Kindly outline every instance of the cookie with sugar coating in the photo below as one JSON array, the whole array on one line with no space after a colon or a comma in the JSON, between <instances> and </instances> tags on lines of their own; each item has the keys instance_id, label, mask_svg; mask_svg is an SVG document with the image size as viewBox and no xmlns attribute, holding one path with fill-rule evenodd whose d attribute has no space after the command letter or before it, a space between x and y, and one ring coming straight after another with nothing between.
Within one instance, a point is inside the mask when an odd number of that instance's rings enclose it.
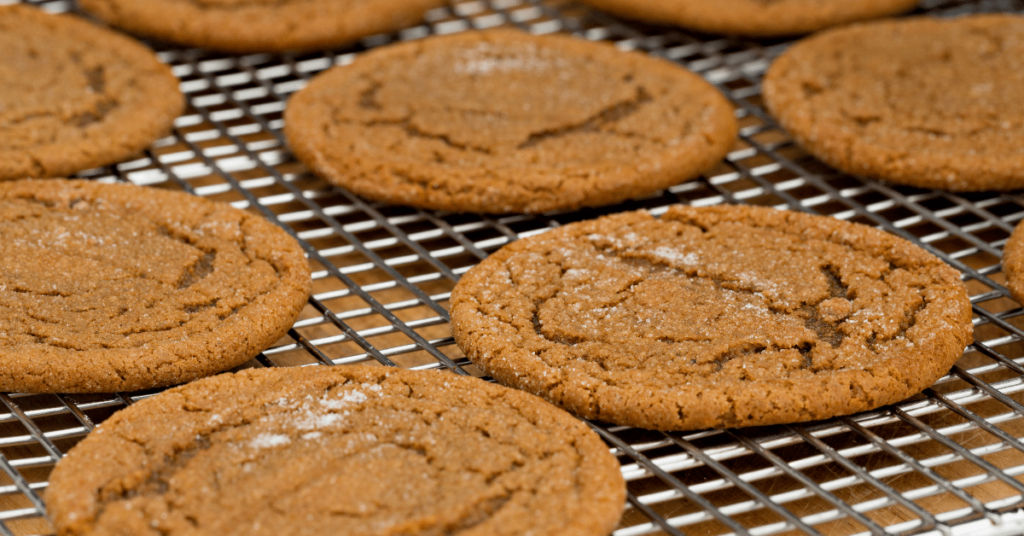
<instances>
[{"instance_id":1,"label":"cookie with sugar coating","mask_svg":"<svg viewBox=\"0 0 1024 536\"><path fill-rule=\"evenodd\" d=\"M770 112L808 152L841 171L906 185L955 191L1014 190L1024 188L1024 38L1024 16L1001 14L968 16L952 19L921 17L870 23L827 31L798 42L773 62L763 82L764 99Z\"/></svg>"},{"instance_id":2,"label":"cookie with sugar coating","mask_svg":"<svg viewBox=\"0 0 1024 536\"><path fill-rule=\"evenodd\" d=\"M915 395L945 374L972 340L971 305L957 271L910 242L870 227L819 216L747 206L673 207L658 219L643 210L574 223L506 245L463 276L451 295L452 330L457 343L469 359L501 383L532 392L580 416L630 426L666 430L754 426L817 420L871 409Z\"/></svg>"},{"instance_id":3,"label":"cookie with sugar coating","mask_svg":"<svg viewBox=\"0 0 1024 536\"><path fill-rule=\"evenodd\" d=\"M375 49L357 58L351 65L337 66L319 75L290 99L285 114L285 134L294 153L316 174L369 199L430 209L485 213L534 212L604 205L647 195L692 178L719 162L736 141L737 127L730 103L701 77L667 61L568 36L537 36L506 29L434 37Z\"/></svg>"},{"instance_id":4,"label":"cookie with sugar coating","mask_svg":"<svg viewBox=\"0 0 1024 536\"><path fill-rule=\"evenodd\" d=\"M106 392L138 390L186 382L243 364L284 336L305 306L311 287L309 266L301 246L285 231L262 218L231 207L182 192L79 180L31 180L0 182L0 348L0 390L38 392Z\"/></svg>"},{"instance_id":5,"label":"cookie with sugar coating","mask_svg":"<svg viewBox=\"0 0 1024 536\"><path fill-rule=\"evenodd\" d=\"M616 526L625 502L625 487L618 462L604 443L586 424L532 395L473 378L446 373L363 366L254 369L204 379L141 401L115 414L70 451L54 468L47 491L48 512L60 536L112 533L146 535L453 534L606 536Z\"/></svg>"},{"instance_id":6,"label":"cookie with sugar coating","mask_svg":"<svg viewBox=\"0 0 1024 536\"><path fill-rule=\"evenodd\" d=\"M580 0L584 3L624 17L658 23L670 24L707 33L761 37L773 37L803 34L838 25L899 14L910 10L918 4L917 0L685 0Z\"/></svg>"},{"instance_id":7,"label":"cookie with sugar coating","mask_svg":"<svg viewBox=\"0 0 1024 536\"><path fill-rule=\"evenodd\" d=\"M103 21L136 35L182 45L206 48L234 53L273 52L328 49L351 43L370 35L389 32L409 27L421 21L426 10L446 5L446 0L124 0L78 0L82 8Z\"/></svg>"},{"instance_id":8,"label":"cookie with sugar coating","mask_svg":"<svg viewBox=\"0 0 1024 536\"><path fill-rule=\"evenodd\" d=\"M0 6L0 77L5 81L0 96L0 180L67 176L86 169L112 164L133 156L170 131L174 121L184 109L184 98L178 87L178 80L150 49L133 39L70 15L52 15L26 5Z\"/></svg>"}]
</instances>

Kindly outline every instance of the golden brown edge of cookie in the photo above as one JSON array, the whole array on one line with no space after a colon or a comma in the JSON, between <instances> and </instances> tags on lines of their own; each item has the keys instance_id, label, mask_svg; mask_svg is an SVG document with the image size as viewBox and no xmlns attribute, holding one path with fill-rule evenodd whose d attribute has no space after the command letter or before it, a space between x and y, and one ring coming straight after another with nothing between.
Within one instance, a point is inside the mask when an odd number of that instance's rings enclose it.
<instances>
[{"instance_id":1,"label":"golden brown edge of cookie","mask_svg":"<svg viewBox=\"0 0 1024 536\"><path fill-rule=\"evenodd\" d=\"M949 24L984 24L990 21L1024 21L1020 15L988 14L952 19L942 19L926 16L858 24L826 31L800 41L786 51L772 63L763 80L763 97L768 111L802 147L818 159L843 172L923 188L932 188L961 192L1024 189L1024 156L1007 155L999 160L992 155L945 154L941 153L909 153L886 146L865 142L860 136L817 122L807 105L802 90L795 81L787 79L786 73L800 61L798 55L816 56L815 49L837 35L866 33L865 38L871 38L870 33L877 28L944 25Z\"/></svg>"},{"instance_id":2,"label":"golden brown edge of cookie","mask_svg":"<svg viewBox=\"0 0 1024 536\"><path fill-rule=\"evenodd\" d=\"M491 266L502 264L511 256L530 247L530 238L508 244L465 274L451 293L450 305L452 334L467 358L499 382L536 394L582 417L629 426L662 430L682 430L752 426L811 421L864 411L900 401L928 387L947 373L973 339L972 311L965 288L957 271L912 243L876 229L831 218L751 206L722 206L698 208L675 204L662 218L686 223L700 217L705 223L715 219L796 233L841 244L854 244L899 266L922 266L934 271L937 278L957 290L939 296L914 318L920 332L941 334L942 341L934 337L918 342L912 351L898 357L880 369L842 371L813 381L785 380L758 382L764 389L762 403L780 410L771 418L738 415L726 420L724 411L691 412L688 407L700 407L698 394L702 387L682 387L662 393L679 407L661 407L649 413L627 402L613 405L611 400L627 400L644 394L615 386L605 387L602 393L572 388L578 378L566 379L569 372L540 365L562 377L516 375L524 362L538 362L537 356L515 347L501 350L486 342L489 335L473 328L478 303L473 296L486 286ZM655 219L644 210L570 224L537 236L541 240L594 232L601 224L618 221L627 224ZM806 406L785 412L775 401L775 388L790 393L795 386L820 396L803 395ZM871 377L874 389L866 389L859 381ZM551 394L552 384L560 389L558 397ZM861 398L845 396L852 392L861 392ZM592 397L604 400L596 405Z\"/></svg>"},{"instance_id":3,"label":"golden brown edge of cookie","mask_svg":"<svg viewBox=\"0 0 1024 536\"><path fill-rule=\"evenodd\" d=\"M237 366L256 356L286 334L303 309L311 291L310 269L301 246L284 231L261 217L240 211L245 216L242 225L255 226L255 234L246 231L246 238L252 241L251 247L272 250L281 281L272 291L259 297L227 319L216 331L191 337L183 341L139 348L120 348L79 351L62 348L48 348L42 360L38 352L0 348L0 391L21 391L45 393L134 391L189 381ZM162 204L181 203L194 207L213 206L218 210L238 210L227 205L182 192L154 189L125 184L103 184L80 180L49 179L0 183L0 198L32 198L40 192L58 192L62 195L92 199L100 198L110 204L134 203L137 207L148 199L157 211ZM72 354L110 364L110 371L92 371L93 377L85 370L65 370L59 378L47 367L51 362L65 363ZM161 367L177 369L174 381L160 378L170 373ZM205 349L197 352L188 349L200 346Z\"/></svg>"},{"instance_id":4,"label":"golden brown edge of cookie","mask_svg":"<svg viewBox=\"0 0 1024 536\"><path fill-rule=\"evenodd\" d=\"M914 8L920 0L836 0L817 13L797 7L772 4L757 5L748 1L745 10L743 5L721 5L720 1L690 0L666 1L648 0L644 3L628 0L581 0L582 2L609 13L631 19L674 25L705 33L754 37L782 37L804 34L830 27L865 20L901 14ZM839 11L824 12L827 7Z\"/></svg>"},{"instance_id":5,"label":"golden brown edge of cookie","mask_svg":"<svg viewBox=\"0 0 1024 536\"><path fill-rule=\"evenodd\" d=\"M138 444L118 435L116 431L122 423L130 423L136 419L157 419L160 414L177 412L174 401L188 393L207 392L244 401L245 387L250 385L294 383L332 376L349 382L382 383L389 375L425 379L432 375L445 382L472 384L472 390L493 392L518 409L531 414L534 421L548 420L575 437L574 446L587 461L588 470L579 473L582 496L593 502L592 515L578 516L567 521L562 534L599 535L609 534L618 524L626 493L619 463L607 446L587 425L565 412L530 394L480 380L439 371L412 371L387 367L349 365L334 367L319 366L269 369L252 369L222 374L170 389L156 396L144 399L115 413L68 452L51 473L45 497L48 514L56 526L58 536L89 535L99 511L100 495L124 492L110 484L118 479L145 480L149 475L134 464L143 458L137 454ZM110 452L121 452L120 456L111 456ZM78 469L87 466L88 472Z\"/></svg>"},{"instance_id":6,"label":"golden brown edge of cookie","mask_svg":"<svg viewBox=\"0 0 1024 536\"><path fill-rule=\"evenodd\" d=\"M0 180L13 180L31 177L40 178L66 176L87 169L113 164L135 155L172 130L174 120L185 110L185 99L178 86L179 81L168 66L160 62L154 52L141 43L127 36L101 27L71 15L48 14L37 8L21 4L0 7L0 8L35 20L42 24L63 26L62 31L69 34L90 35L109 42L109 48L137 63L139 72L152 71L166 78L166 88L158 93L154 90L147 100L146 105L131 108L128 113L112 113L97 125L89 126L95 130L88 136L69 144L60 142L39 146L25 150L0 150Z\"/></svg>"},{"instance_id":7,"label":"golden brown edge of cookie","mask_svg":"<svg viewBox=\"0 0 1024 536\"><path fill-rule=\"evenodd\" d=\"M1024 224L1017 223L1003 250L1002 264L1006 279L1006 286L1014 300L1020 303L1024 303Z\"/></svg>"},{"instance_id":8,"label":"golden brown edge of cookie","mask_svg":"<svg viewBox=\"0 0 1024 536\"><path fill-rule=\"evenodd\" d=\"M247 6L232 8L203 8L191 2L180 2L129 0L78 0L82 9L111 25L136 35L176 44L233 53L308 51L332 48L351 43L363 37L409 27L421 21L426 10L446 5L447 0L375 0L348 9L343 16L324 16L317 5Z\"/></svg>"},{"instance_id":9,"label":"golden brown edge of cookie","mask_svg":"<svg viewBox=\"0 0 1024 536\"><path fill-rule=\"evenodd\" d=\"M357 58L352 65L335 67L317 76L304 88L291 97L284 115L284 132L292 152L318 176L371 200L435 210L481 213L539 212L605 205L645 196L696 177L722 160L735 143L738 130L732 107L722 94L698 75L668 61L637 52L620 51L609 43L594 42L563 35L533 35L507 27L435 37L374 49ZM556 192L529 190L506 190L517 186L515 176L523 171L486 168L441 166L428 162L417 164L396 164L384 158L361 157L358 166L350 166L351 155L334 156L322 149L334 145L321 128L323 120L317 105L318 93L329 89L338 80L346 80L355 68L406 57L426 47L445 47L482 42L520 42L524 40L568 50L568 53L589 56L600 54L605 61L635 62L642 70L655 71L683 80L704 91L697 96L709 100L707 116L711 118L703 122L701 135L689 137L684 143L663 150L662 168L641 173L634 169L624 170L621 165L601 164L564 170L529 170L533 175L550 176L550 183L564 185L578 180L578 188L561 188ZM454 192L432 190L429 179L415 180L407 179L431 171L479 182L491 181L503 184L501 207L478 195L484 188ZM591 177L603 175L602 182L595 184ZM561 190L574 190L573 198L563 194Z\"/></svg>"}]
</instances>

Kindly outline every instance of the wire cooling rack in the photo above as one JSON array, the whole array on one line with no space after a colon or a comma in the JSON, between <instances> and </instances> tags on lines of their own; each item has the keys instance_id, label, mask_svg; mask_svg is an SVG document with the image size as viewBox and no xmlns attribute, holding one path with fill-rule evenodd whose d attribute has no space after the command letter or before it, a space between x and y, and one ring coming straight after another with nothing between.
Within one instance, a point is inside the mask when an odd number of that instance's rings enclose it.
<instances>
[{"instance_id":1,"label":"wire cooling rack","mask_svg":"<svg viewBox=\"0 0 1024 536\"><path fill-rule=\"evenodd\" d=\"M913 400L869 413L811 424L689 433L663 433L592 423L620 460L629 491L626 512L615 535L822 534L1016 534L1024 531L1024 404L1024 311L1008 297L1000 264L1001 251L1012 229L1024 216L1024 196L988 193L959 195L887 185L837 173L800 150L763 111L759 82L771 59L788 46L788 41L751 41L695 35L668 28L629 23L558 0L472 0L429 12L423 24L392 35L378 35L340 51L295 55L252 54L240 57L154 45L161 59L172 65L191 106L175 123L175 132L132 161L83 173L83 177L183 190L262 214L295 235L305 247L313 267L314 295L288 336L246 366L340 365L363 362L418 368L443 368L479 375L451 339L446 304L457 278L503 244L566 223L618 211L646 208L658 213L671 204L747 203L806 211L875 226L920 244L961 271L973 304L976 341L947 376ZM313 176L288 152L281 133L285 100L322 69L349 62L363 50L395 41L507 24L538 33L567 32L668 58L704 76L733 100L742 138L723 163L699 180L678 185L656 196L602 209L532 216L489 217L421 211L366 202ZM115 411L150 393L75 396L0 393L0 535L51 533L42 499L49 472L62 454ZM1024 11L1024 2L926 0L918 11L944 15L981 11ZM71 11L70 1L34 2L51 11Z\"/></svg>"}]
</instances>

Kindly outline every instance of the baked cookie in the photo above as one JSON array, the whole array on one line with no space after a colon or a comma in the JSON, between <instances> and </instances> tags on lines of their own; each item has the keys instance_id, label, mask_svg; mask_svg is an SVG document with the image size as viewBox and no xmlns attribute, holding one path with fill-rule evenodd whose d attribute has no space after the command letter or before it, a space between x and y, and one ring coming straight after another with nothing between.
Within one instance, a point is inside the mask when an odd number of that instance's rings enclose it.
<instances>
[{"instance_id":1,"label":"baked cookie","mask_svg":"<svg viewBox=\"0 0 1024 536\"><path fill-rule=\"evenodd\" d=\"M576 223L508 245L468 272L452 291L451 310L453 336L468 358L502 383L534 393L581 416L624 425L667 430L752 426L815 420L862 411L898 401L923 390L947 372L972 340L971 305L957 272L915 245L875 229L829 218L749 206L673 207L658 220L642 210Z\"/></svg>"},{"instance_id":2,"label":"baked cookie","mask_svg":"<svg viewBox=\"0 0 1024 536\"><path fill-rule=\"evenodd\" d=\"M567 36L536 36L512 30L501 29L425 39L372 50L348 65L327 70L290 99L285 115L285 132L294 153L318 175L370 199L431 209L486 213L533 212L603 205L646 195L691 178L720 161L736 140L737 127L730 104L702 78L666 61Z\"/></svg>"},{"instance_id":3,"label":"baked cookie","mask_svg":"<svg viewBox=\"0 0 1024 536\"><path fill-rule=\"evenodd\" d=\"M137 35L186 46L193 46L235 53L328 49L350 43L367 36L401 29L419 23L427 10L445 5L445 0L78 0L82 8L108 23Z\"/></svg>"},{"instance_id":4,"label":"baked cookie","mask_svg":"<svg viewBox=\"0 0 1024 536\"><path fill-rule=\"evenodd\" d=\"M1006 190L1024 188L1024 39L1024 17L1013 15L980 15L947 20L924 17L873 23L827 31L797 43L774 62L763 81L764 98L770 111L806 150L838 170L907 185L958 191Z\"/></svg>"},{"instance_id":5,"label":"baked cookie","mask_svg":"<svg viewBox=\"0 0 1024 536\"><path fill-rule=\"evenodd\" d=\"M1006 285L1014 299L1020 303L1024 303L1024 225L1018 224L1011 235L1004 249L1002 262L1007 281Z\"/></svg>"},{"instance_id":6,"label":"baked cookie","mask_svg":"<svg viewBox=\"0 0 1024 536\"><path fill-rule=\"evenodd\" d=\"M50 15L26 5L0 6L0 79L4 80L0 98L0 180L69 175L85 169L116 163L137 153L170 131L174 119L183 111L184 99L178 88L178 81L147 47L129 38L68 15Z\"/></svg>"},{"instance_id":7,"label":"baked cookie","mask_svg":"<svg viewBox=\"0 0 1024 536\"><path fill-rule=\"evenodd\" d=\"M297 535L302 534L389 535L549 535L604 536L614 528L622 512L626 491L617 460L598 436L581 421L531 395L477 379L446 373L363 366L249 369L204 379L144 400L115 414L70 451L54 470L46 493L48 512L60 536L92 534L175 535Z\"/></svg>"},{"instance_id":8,"label":"baked cookie","mask_svg":"<svg viewBox=\"0 0 1024 536\"><path fill-rule=\"evenodd\" d=\"M98 392L129 391L185 382L236 366L258 354L285 334L303 308L310 290L310 271L301 248L287 233L261 218L225 205L187 194L149 188L82 181L51 180L0 182L0 347L0 391L57 392Z\"/></svg>"},{"instance_id":9,"label":"baked cookie","mask_svg":"<svg viewBox=\"0 0 1024 536\"><path fill-rule=\"evenodd\" d=\"M628 18L673 25L708 33L762 37L784 36L808 33L825 28L870 19L895 15L911 10L920 0L668 0L579 0L599 9Z\"/></svg>"}]
</instances>

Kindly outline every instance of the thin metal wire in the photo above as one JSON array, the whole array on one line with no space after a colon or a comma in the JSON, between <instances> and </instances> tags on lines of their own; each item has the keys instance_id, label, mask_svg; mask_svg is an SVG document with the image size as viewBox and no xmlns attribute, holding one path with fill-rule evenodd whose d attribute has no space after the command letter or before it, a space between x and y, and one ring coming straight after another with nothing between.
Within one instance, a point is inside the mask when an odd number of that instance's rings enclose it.
<instances>
[{"instance_id":1,"label":"thin metal wire","mask_svg":"<svg viewBox=\"0 0 1024 536\"><path fill-rule=\"evenodd\" d=\"M666 435L670 440L681 447L693 457L719 474L725 477L762 505L778 514L795 527L807 534L816 535L820 534L817 530L805 523L798 517L781 505L774 502L766 495L755 487L741 478L722 464L706 454L686 440L670 435Z\"/></svg>"},{"instance_id":2,"label":"thin metal wire","mask_svg":"<svg viewBox=\"0 0 1024 536\"><path fill-rule=\"evenodd\" d=\"M608 432L600 427L591 425L593 429L609 443L620 451L628 455L637 462L643 465L665 483L670 485L688 499L700 506L702 510L706 512L738 534L750 534L743 526L727 515L723 513L705 498L691 490L678 479L662 469L655 463L647 457L635 450L617 436ZM666 519L664 524L671 524Z\"/></svg>"},{"instance_id":3,"label":"thin metal wire","mask_svg":"<svg viewBox=\"0 0 1024 536\"><path fill-rule=\"evenodd\" d=\"M728 434L768 461L788 476L799 482L811 490L818 496L823 498L834 505L842 512L868 528L874 534L884 533L883 529L873 521L822 487L812 479L798 470L774 453L756 442L746 437L730 431Z\"/></svg>"},{"instance_id":4,"label":"thin metal wire","mask_svg":"<svg viewBox=\"0 0 1024 536\"><path fill-rule=\"evenodd\" d=\"M930 468L900 449L894 447L887 441L851 418L845 416L842 420L845 425L881 448L889 454L897 458L902 462L935 482L945 490L971 506L977 512L983 514L992 521L998 521L998 515L977 499L954 485Z\"/></svg>"},{"instance_id":5,"label":"thin metal wire","mask_svg":"<svg viewBox=\"0 0 1024 536\"><path fill-rule=\"evenodd\" d=\"M874 488L883 492L893 501L908 509L923 521L920 528L924 530L929 530L937 526L938 522L933 515L897 492L850 459L841 455L833 448L807 431L804 427L795 425L786 427L792 430L809 444L813 446L839 465L857 476L860 481L870 483Z\"/></svg>"},{"instance_id":6,"label":"thin metal wire","mask_svg":"<svg viewBox=\"0 0 1024 536\"><path fill-rule=\"evenodd\" d=\"M968 530L981 536L1024 521L1012 513L1024 506L1024 310L1009 298L998 261L1007 236L1024 216L1024 198L1010 194L955 194L898 187L835 173L800 152L760 105L760 79L771 60L788 46L788 41L763 42L693 35L675 29L631 23L559 0L457 0L453 6L428 12L425 24L388 36L375 36L344 50L314 54L226 56L195 49L176 49L156 44L157 53L178 73L191 107L172 133L139 159L110 168L83 172L82 177L173 187L259 212L297 238L317 269L308 309L287 338L255 359L262 366L305 364L337 365L372 360L384 365L450 369L464 374L469 366L445 328L449 320L445 303L456 280L472 266L506 243L574 221L620 210L647 208L659 215L670 204L754 203L820 214L873 225L918 244L960 270L971 294L977 339L954 370L916 400L854 416L800 426L665 435L591 422L620 458L629 487L625 516L615 536L650 534L774 534L794 530L810 534L893 533ZM732 101L741 125L741 144L714 173L648 198L598 210L541 215L473 216L394 208L368 202L314 179L287 153L280 114L288 97L324 68L349 63L361 51L395 41L505 24L536 33L567 32L673 60L706 77ZM41 491L46 488L46 473L63 453L113 411L154 393L122 393L86 397L0 393L0 468L9 481L0 482L0 535L46 532ZM917 12L948 15L990 10L1024 11L1024 3L1016 0L924 0ZM55 12L73 8L67 0L35 2Z\"/></svg>"}]
</instances>

